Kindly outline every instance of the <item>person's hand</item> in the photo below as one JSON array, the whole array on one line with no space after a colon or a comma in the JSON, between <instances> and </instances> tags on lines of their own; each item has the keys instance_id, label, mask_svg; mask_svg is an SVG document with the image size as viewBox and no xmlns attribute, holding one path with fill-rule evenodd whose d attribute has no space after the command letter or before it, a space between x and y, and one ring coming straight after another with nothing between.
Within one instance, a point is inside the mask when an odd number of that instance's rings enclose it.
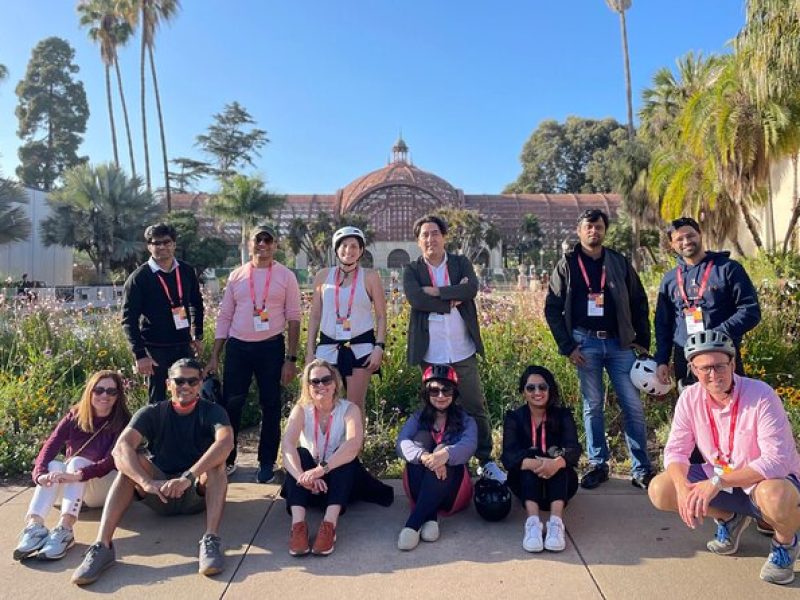
<instances>
[{"instance_id":1,"label":"person's hand","mask_svg":"<svg viewBox=\"0 0 800 600\"><path fill-rule=\"evenodd\" d=\"M142 489L145 494L151 494L156 495L164 504L168 503L167 498L162 494L161 488L165 482L158 481L154 480L150 480L142 485Z\"/></svg>"},{"instance_id":2,"label":"person's hand","mask_svg":"<svg viewBox=\"0 0 800 600\"><path fill-rule=\"evenodd\" d=\"M469 280L468 277L464 276L459 282L459 284L464 284L468 283Z\"/></svg>"},{"instance_id":3,"label":"person's hand","mask_svg":"<svg viewBox=\"0 0 800 600\"><path fill-rule=\"evenodd\" d=\"M327 493L328 489L327 484L324 479L320 478L313 481L312 487L312 492L318 494Z\"/></svg>"},{"instance_id":4,"label":"person's hand","mask_svg":"<svg viewBox=\"0 0 800 600\"><path fill-rule=\"evenodd\" d=\"M318 465L309 470L304 471L297 480L299 484L305 487L312 483L316 480L321 479L324 475L324 468Z\"/></svg>"},{"instance_id":5,"label":"person's hand","mask_svg":"<svg viewBox=\"0 0 800 600\"><path fill-rule=\"evenodd\" d=\"M718 495L719 489L712 484L710 480L705 480L691 485L687 500L687 506L690 513L699 524L702 524L704 518L707 514L710 502Z\"/></svg>"},{"instance_id":6,"label":"person's hand","mask_svg":"<svg viewBox=\"0 0 800 600\"><path fill-rule=\"evenodd\" d=\"M658 364L656 374L659 382L665 385L670 385L670 375L669 366L665 364Z\"/></svg>"},{"instance_id":7,"label":"person's hand","mask_svg":"<svg viewBox=\"0 0 800 600\"><path fill-rule=\"evenodd\" d=\"M690 502L690 493L692 488L695 484L685 482L684 484L676 486L676 491L678 512L681 519L689 528L693 529L697 527L698 523L692 513Z\"/></svg>"},{"instance_id":8,"label":"person's hand","mask_svg":"<svg viewBox=\"0 0 800 600\"><path fill-rule=\"evenodd\" d=\"M446 466L447 462L449 459L449 453L446 448L442 448L438 450L429 455L428 465L427 463L426 466L427 468L435 472L439 467Z\"/></svg>"},{"instance_id":9,"label":"person's hand","mask_svg":"<svg viewBox=\"0 0 800 600\"><path fill-rule=\"evenodd\" d=\"M160 490L164 497L169 498L180 498L192 485L189 479L182 477L171 479L161 485Z\"/></svg>"},{"instance_id":10,"label":"person's hand","mask_svg":"<svg viewBox=\"0 0 800 600\"><path fill-rule=\"evenodd\" d=\"M141 358L136 360L135 364L137 372L140 374L150 376L154 375L154 368L158 366L158 363L148 356Z\"/></svg>"},{"instance_id":11,"label":"person's hand","mask_svg":"<svg viewBox=\"0 0 800 600\"><path fill-rule=\"evenodd\" d=\"M585 356L581 352L579 347L576 347L570 354L568 358L575 366L580 368L586 366L586 361Z\"/></svg>"},{"instance_id":12,"label":"person's hand","mask_svg":"<svg viewBox=\"0 0 800 600\"><path fill-rule=\"evenodd\" d=\"M213 374L217 372L218 368L218 358L216 355L212 355L209 359L202 373L202 377L205 379L209 374Z\"/></svg>"},{"instance_id":13,"label":"person's hand","mask_svg":"<svg viewBox=\"0 0 800 600\"><path fill-rule=\"evenodd\" d=\"M375 346L370 354L368 362L365 364L365 368L372 373L376 372L381 366L384 353L384 350L379 346Z\"/></svg>"},{"instance_id":14,"label":"person's hand","mask_svg":"<svg viewBox=\"0 0 800 600\"><path fill-rule=\"evenodd\" d=\"M204 347L203 340L193 340L190 345L197 358L201 358Z\"/></svg>"},{"instance_id":15,"label":"person's hand","mask_svg":"<svg viewBox=\"0 0 800 600\"><path fill-rule=\"evenodd\" d=\"M440 295L439 288L435 286L423 286L422 291L426 294L434 297L438 297Z\"/></svg>"},{"instance_id":16,"label":"person's hand","mask_svg":"<svg viewBox=\"0 0 800 600\"><path fill-rule=\"evenodd\" d=\"M297 375L298 372L296 363L292 362L288 360L285 360L282 367L281 374L281 384L285 386L289 384Z\"/></svg>"},{"instance_id":17,"label":"person's hand","mask_svg":"<svg viewBox=\"0 0 800 600\"><path fill-rule=\"evenodd\" d=\"M632 348L637 356L638 357L650 355L647 349L635 343L633 345L632 343Z\"/></svg>"},{"instance_id":18,"label":"person's hand","mask_svg":"<svg viewBox=\"0 0 800 600\"><path fill-rule=\"evenodd\" d=\"M443 465L433 470L434 473L439 480L445 480L447 476L447 470L446 465Z\"/></svg>"},{"instance_id":19,"label":"person's hand","mask_svg":"<svg viewBox=\"0 0 800 600\"><path fill-rule=\"evenodd\" d=\"M71 473L66 472L54 474L57 476L55 480L59 483L67 483L78 482L82 480L82 477L80 473Z\"/></svg>"},{"instance_id":20,"label":"person's hand","mask_svg":"<svg viewBox=\"0 0 800 600\"><path fill-rule=\"evenodd\" d=\"M37 477L37 484L43 487L49 487L58 482L57 476L60 474L56 472L49 472L41 475Z\"/></svg>"},{"instance_id":21,"label":"person's hand","mask_svg":"<svg viewBox=\"0 0 800 600\"><path fill-rule=\"evenodd\" d=\"M534 472L541 478L548 479L557 473L561 468L561 464L558 459L548 458L540 458L540 463L534 468Z\"/></svg>"},{"instance_id":22,"label":"person's hand","mask_svg":"<svg viewBox=\"0 0 800 600\"><path fill-rule=\"evenodd\" d=\"M521 464L521 470L527 470L535 473L535 469L539 467L541 462L539 458L524 458Z\"/></svg>"},{"instance_id":23,"label":"person's hand","mask_svg":"<svg viewBox=\"0 0 800 600\"><path fill-rule=\"evenodd\" d=\"M451 309L456 308L461 304L462 304L462 301L460 300L451 300L450 303Z\"/></svg>"}]
</instances>

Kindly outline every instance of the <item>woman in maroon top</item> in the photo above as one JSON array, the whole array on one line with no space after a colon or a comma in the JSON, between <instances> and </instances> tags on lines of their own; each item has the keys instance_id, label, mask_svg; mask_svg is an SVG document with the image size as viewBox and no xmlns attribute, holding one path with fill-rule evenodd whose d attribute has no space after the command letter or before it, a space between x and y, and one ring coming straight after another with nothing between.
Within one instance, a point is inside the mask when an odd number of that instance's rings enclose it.
<instances>
[{"instance_id":1,"label":"woman in maroon top","mask_svg":"<svg viewBox=\"0 0 800 600\"><path fill-rule=\"evenodd\" d=\"M38 454L32 474L36 488L26 516L26 524L14 553L14 560L21 560L36 554L38 558L49 560L61 559L74 543L73 526L77 519L82 504L93 507L101 507L115 476L114 461L111 453L117 438L130 419L121 376L116 371L104 370L95 373L88 380L80 400L57 425ZM45 518L59 495L63 495L61 517L57 526L50 533L44 524ZM63 452L63 460L55 459Z\"/></svg>"}]
</instances>

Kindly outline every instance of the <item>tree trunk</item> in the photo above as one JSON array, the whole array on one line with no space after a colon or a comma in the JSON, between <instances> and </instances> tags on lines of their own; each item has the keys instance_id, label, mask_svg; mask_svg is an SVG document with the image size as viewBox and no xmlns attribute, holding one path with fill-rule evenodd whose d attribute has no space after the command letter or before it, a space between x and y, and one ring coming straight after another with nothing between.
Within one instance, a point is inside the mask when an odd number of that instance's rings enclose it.
<instances>
[{"instance_id":1,"label":"tree trunk","mask_svg":"<svg viewBox=\"0 0 800 600\"><path fill-rule=\"evenodd\" d=\"M147 132L146 109L146 89L145 66L146 57L145 55L146 45L145 36L143 33L140 54L140 94L141 114L143 134L144 157L145 167L145 180L147 192L151 192L151 180ZM146 18L144 3L142 6L142 24Z\"/></svg>"},{"instance_id":2,"label":"tree trunk","mask_svg":"<svg viewBox=\"0 0 800 600\"><path fill-rule=\"evenodd\" d=\"M129 121L125 97L118 60L114 61L118 86L118 87L123 113L126 132L128 145L129 156L131 167L131 171L132 177L136 177L136 171L133 148L132 138Z\"/></svg>"},{"instance_id":3,"label":"tree trunk","mask_svg":"<svg viewBox=\"0 0 800 600\"><path fill-rule=\"evenodd\" d=\"M762 250L763 244L760 235L758 231L758 227L748 208L743 200L740 199L736 202L744 219L748 229L750 232L757 249L758 250Z\"/></svg>"},{"instance_id":4,"label":"tree trunk","mask_svg":"<svg viewBox=\"0 0 800 600\"><path fill-rule=\"evenodd\" d=\"M119 168L119 159L116 133L112 98L111 91L110 66L106 63L105 68L105 83L110 124L114 161L116 167Z\"/></svg>"},{"instance_id":5,"label":"tree trunk","mask_svg":"<svg viewBox=\"0 0 800 600\"><path fill-rule=\"evenodd\" d=\"M241 241L240 248L241 264L244 265L247 263L247 239L248 241L247 232L246 222L245 218L240 220L241 230Z\"/></svg>"},{"instance_id":6,"label":"tree trunk","mask_svg":"<svg viewBox=\"0 0 800 600\"><path fill-rule=\"evenodd\" d=\"M798 193L798 155L794 154L791 159L792 163L792 175L793 179L792 194L792 211L790 219L783 243L783 253L787 253L792 240L797 222L800 217L800 197Z\"/></svg>"},{"instance_id":7,"label":"tree trunk","mask_svg":"<svg viewBox=\"0 0 800 600\"><path fill-rule=\"evenodd\" d=\"M623 50L626 90L628 139L632 141L634 137L633 112L632 99L632 91L629 58L629 54L625 14L625 10L619 10Z\"/></svg>"},{"instance_id":8,"label":"tree trunk","mask_svg":"<svg viewBox=\"0 0 800 600\"><path fill-rule=\"evenodd\" d=\"M168 165L168 158L165 137L163 118L160 101L160 97L156 72L152 47L148 47L150 63L157 109L157 113L159 122L160 137L162 152L167 212L171 212L171 196Z\"/></svg>"}]
</instances>

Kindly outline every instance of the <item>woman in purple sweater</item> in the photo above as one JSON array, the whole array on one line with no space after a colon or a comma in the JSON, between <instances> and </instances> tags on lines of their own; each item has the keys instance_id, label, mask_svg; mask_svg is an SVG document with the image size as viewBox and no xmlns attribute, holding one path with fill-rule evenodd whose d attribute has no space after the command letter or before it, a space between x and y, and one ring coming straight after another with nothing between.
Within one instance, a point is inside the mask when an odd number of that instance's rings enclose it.
<instances>
[{"instance_id":1,"label":"woman in purple sweater","mask_svg":"<svg viewBox=\"0 0 800 600\"><path fill-rule=\"evenodd\" d=\"M95 373L88 380L80 400L57 425L38 454L32 474L36 488L26 516L26 524L14 553L14 560L22 560L36 554L39 559L54 560L62 558L74 543L73 526L77 519L82 504L92 507L102 507L115 475L113 458L111 452L118 436L130 419L121 376L116 371L104 370ZM43 525L47 515L60 493L63 497L59 523L51 532ZM63 460L55 459L63 452Z\"/></svg>"}]
</instances>

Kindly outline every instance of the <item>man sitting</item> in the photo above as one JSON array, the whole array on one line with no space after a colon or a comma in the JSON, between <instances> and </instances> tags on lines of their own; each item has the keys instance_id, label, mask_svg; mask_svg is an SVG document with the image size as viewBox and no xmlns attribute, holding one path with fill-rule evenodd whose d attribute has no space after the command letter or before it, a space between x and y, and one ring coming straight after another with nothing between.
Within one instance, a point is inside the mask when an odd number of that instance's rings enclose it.
<instances>
[{"instance_id":1,"label":"man sitting","mask_svg":"<svg viewBox=\"0 0 800 600\"><path fill-rule=\"evenodd\" d=\"M113 451L118 474L109 493L102 515L97 541L88 550L82 563L73 574L72 582L78 585L90 584L98 579L101 573L115 563L115 549L112 542L113 533L135 496L161 515L195 514L206 508L206 532L200 541L199 573L211 576L222 571L224 559L218 534L227 492L225 461L233 446L233 435L227 414L221 407L200 398L202 367L195 359L184 358L175 362L168 371L168 388L172 401L146 406L137 412L119 438ZM144 440L148 442L146 450L141 447Z\"/></svg>"},{"instance_id":2,"label":"man sitting","mask_svg":"<svg viewBox=\"0 0 800 600\"><path fill-rule=\"evenodd\" d=\"M753 519L763 518L775 531L769 556L761 571L761 579L775 584L788 584L794 580L794 564L800 551L796 532L800 525L800 459L789 422L779 397L766 383L734 374L736 350L730 337L720 331L702 331L689 336L684 349L686 358L698 382L686 388L678 399L669 438L664 453L665 470L650 483L649 495L654 506L661 510L678 512L682 520L691 528L697 527L707 515L713 517L717 527L716 537L706 545L710 552L723 555L736 554L742 533ZM690 464L689 458L696 444L706 464Z\"/></svg>"}]
</instances>

